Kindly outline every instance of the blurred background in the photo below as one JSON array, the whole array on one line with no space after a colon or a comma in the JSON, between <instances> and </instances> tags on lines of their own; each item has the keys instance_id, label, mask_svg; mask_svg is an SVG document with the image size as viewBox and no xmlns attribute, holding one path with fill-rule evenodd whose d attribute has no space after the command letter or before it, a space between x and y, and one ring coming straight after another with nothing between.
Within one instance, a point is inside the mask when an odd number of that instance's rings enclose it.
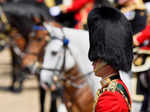
<instances>
[{"instance_id":1,"label":"blurred background","mask_svg":"<svg viewBox=\"0 0 150 112\"><path fill-rule=\"evenodd\" d=\"M69 87L65 85L65 79L58 79L58 77L53 77L53 84L45 83L47 84L42 84L40 80L40 74L41 66L44 60L44 56L46 45L50 42L52 37L56 35L52 35L47 26L50 25L59 28L67 27L69 29L73 29L78 32L84 32L88 35L87 18L88 14L94 7L98 7L104 5L117 8L124 14L131 23L133 30L134 58L131 72L126 79L131 83L128 83L128 87L130 87L133 104L132 105L132 112L150 112L150 45L150 0L0 0L0 106L1 104L0 111L4 112L67 112L66 108L63 102L70 108L73 104L71 97L72 92L68 94L67 98L71 100L66 101L65 96L62 92L62 87ZM52 52L52 55L55 56L58 52ZM70 83L75 87L76 85L74 83ZM81 112L83 111L76 110L75 112ZM75 89L79 89L78 85ZM58 71L56 70L50 70L53 71ZM57 82L62 82L58 84Z\"/></svg>"}]
</instances>

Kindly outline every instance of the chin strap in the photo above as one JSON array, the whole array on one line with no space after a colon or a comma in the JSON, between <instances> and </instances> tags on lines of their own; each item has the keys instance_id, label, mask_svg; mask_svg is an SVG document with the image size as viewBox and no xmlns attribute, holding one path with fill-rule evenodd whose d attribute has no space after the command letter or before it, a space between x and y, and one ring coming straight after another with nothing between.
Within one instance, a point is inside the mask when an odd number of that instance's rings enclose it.
<instances>
[{"instance_id":1,"label":"chin strap","mask_svg":"<svg viewBox=\"0 0 150 112\"><path fill-rule=\"evenodd\" d=\"M95 73L99 71L99 69L103 68L106 64L107 66L107 63L103 61L101 63L97 65L97 66L94 70Z\"/></svg>"}]
</instances>

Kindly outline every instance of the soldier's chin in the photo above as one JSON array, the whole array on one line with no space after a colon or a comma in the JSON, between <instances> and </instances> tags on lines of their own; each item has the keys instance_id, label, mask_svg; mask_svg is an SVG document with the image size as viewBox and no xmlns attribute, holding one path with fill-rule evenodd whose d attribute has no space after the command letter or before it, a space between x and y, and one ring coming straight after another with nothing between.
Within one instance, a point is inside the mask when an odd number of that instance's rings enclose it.
<instances>
[{"instance_id":1,"label":"soldier's chin","mask_svg":"<svg viewBox=\"0 0 150 112\"><path fill-rule=\"evenodd\" d=\"M49 90L49 88L47 84L43 83L41 83L41 87L45 90L47 90L45 91Z\"/></svg>"}]
</instances>

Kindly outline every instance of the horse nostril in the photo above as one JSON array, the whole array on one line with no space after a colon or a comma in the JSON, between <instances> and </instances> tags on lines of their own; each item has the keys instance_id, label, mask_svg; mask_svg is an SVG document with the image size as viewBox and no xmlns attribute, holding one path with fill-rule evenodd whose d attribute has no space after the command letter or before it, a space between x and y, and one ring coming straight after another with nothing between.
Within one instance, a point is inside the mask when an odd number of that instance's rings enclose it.
<instances>
[{"instance_id":1,"label":"horse nostril","mask_svg":"<svg viewBox=\"0 0 150 112\"><path fill-rule=\"evenodd\" d=\"M31 72L30 67L26 66L28 67L24 67L23 71L26 73L30 73Z\"/></svg>"}]
</instances>

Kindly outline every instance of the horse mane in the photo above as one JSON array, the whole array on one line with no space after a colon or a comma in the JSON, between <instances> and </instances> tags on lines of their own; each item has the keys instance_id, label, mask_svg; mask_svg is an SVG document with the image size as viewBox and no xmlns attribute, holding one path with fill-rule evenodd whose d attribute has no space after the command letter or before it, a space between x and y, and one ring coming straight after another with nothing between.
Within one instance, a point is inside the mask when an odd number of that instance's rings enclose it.
<instances>
[{"instance_id":1,"label":"horse mane","mask_svg":"<svg viewBox=\"0 0 150 112\"><path fill-rule=\"evenodd\" d=\"M31 2L32 3L28 2L17 2L15 3L5 3L2 7L5 13L10 13L17 16L23 16L28 18L32 18L32 16L40 17L41 18L45 20L48 20L52 18L49 13L48 8L47 8L43 5L42 4L40 5L36 4Z\"/></svg>"},{"instance_id":2,"label":"horse mane","mask_svg":"<svg viewBox=\"0 0 150 112\"><path fill-rule=\"evenodd\" d=\"M34 22L30 19L26 17L22 16L18 16L11 14L7 13L6 16L7 14L7 18L9 22L9 24L13 27L15 27L26 39L28 35L32 30L32 28L34 24Z\"/></svg>"},{"instance_id":3,"label":"horse mane","mask_svg":"<svg viewBox=\"0 0 150 112\"><path fill-rule=\"evenodd\" d=\"M13 27L17 28L21 34L25 37L29 36L28 35L32 30L33 24L34 26L33 16L38 17L41 19L43 19L43 21L51 19L46 9L44 8L40 8L44 6L39 7L32 3L29 4L28 2L18 2L16 3L5 3L2 7L3 10L6 15L10 25Z\"/></svg>"}]
</instances>

